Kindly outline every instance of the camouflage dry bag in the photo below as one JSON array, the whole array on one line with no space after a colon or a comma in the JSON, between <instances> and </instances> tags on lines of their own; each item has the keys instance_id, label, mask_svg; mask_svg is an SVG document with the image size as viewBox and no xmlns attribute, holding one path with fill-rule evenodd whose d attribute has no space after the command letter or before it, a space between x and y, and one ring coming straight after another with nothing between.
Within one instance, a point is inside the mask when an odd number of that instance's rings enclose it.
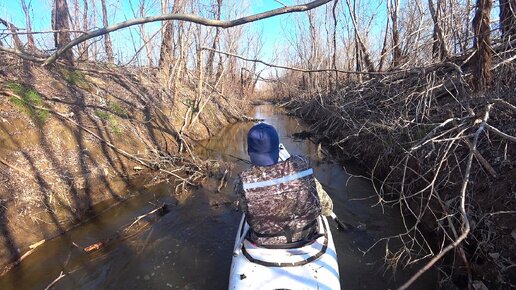
<instances>
[{"instance_id":1,"label":"camouflage dry bag","mask_svg":"<svg viewBox=\"0 0 516 290\"><path fill-rule=\"evenodd\" d=\"M245 197L245 203L244 208L247 221L251 227L250 239L263 246L297 243L312 240L316 227L316 219L321 213L321 206L318 198L313 171L306 159L299 156L293 156L287 160L271 166L264 167L254 166L240 173L241 187Z\"/></svg>"}]
</instances>

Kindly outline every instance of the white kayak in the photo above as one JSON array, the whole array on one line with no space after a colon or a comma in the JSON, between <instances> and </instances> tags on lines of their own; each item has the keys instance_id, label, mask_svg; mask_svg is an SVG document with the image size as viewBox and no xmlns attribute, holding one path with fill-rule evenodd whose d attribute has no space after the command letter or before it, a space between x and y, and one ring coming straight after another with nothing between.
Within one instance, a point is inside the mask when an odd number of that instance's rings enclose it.
<instances>
[{"instance_id":1,"label":"white kayak","mask_svg":"<svg viewBox=\"0 0 516 290\"><path fill-rule=\"evenodd\" d=\"M259 247L246 239L241 239L247 234L249 227L243 216L235 242L235 249L231 267L229 290L253 289L340 289L340 285L337 255L328 222L325 217L321 216L318 219L319 234L323 234L313 242L299 248L285 249L271 249Z\"/></svg>"}]
</instances>

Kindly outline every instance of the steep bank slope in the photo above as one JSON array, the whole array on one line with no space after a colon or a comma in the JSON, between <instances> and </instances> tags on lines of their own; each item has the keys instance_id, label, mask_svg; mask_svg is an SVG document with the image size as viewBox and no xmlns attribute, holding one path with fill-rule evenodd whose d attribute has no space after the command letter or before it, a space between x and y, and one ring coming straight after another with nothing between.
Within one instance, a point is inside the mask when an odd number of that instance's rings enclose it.
<instances>
[{"instance_id":1,"label":"steep bank slope","mask_svg":"<svg viewBox=\"0 0 516 290\"><path fill-rule=\"evenodd\" d=\"M196 84L186 85L175 92L163 88L153 70L84 65L78 67L56 66L46 69L14 59L7 55L0 55L1 62L0 75L0 266L4 266L19 259L35 242L55 236L95 213L92 206L104 201L108 204L124 199L130 187L142 188L145 182L151 181L159 172L151 169L162 169L174 174L182 174L179 169L188 167L191 163L190 148L192 141L207 138L229 123L241 118L247 105L239 96L226 96L206 89L199 95Z\"/></svg>"}]
</instances>

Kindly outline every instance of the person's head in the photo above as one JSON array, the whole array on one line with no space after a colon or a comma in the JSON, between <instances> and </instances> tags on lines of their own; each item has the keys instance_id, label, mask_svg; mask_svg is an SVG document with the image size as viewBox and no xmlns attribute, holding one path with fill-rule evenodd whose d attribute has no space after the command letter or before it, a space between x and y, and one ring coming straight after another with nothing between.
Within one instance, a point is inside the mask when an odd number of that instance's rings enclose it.
<instances>
[{"instance_id":1,"label":"person's head","mask_svg":"<svg viewBox=\"0 0 516 290\"><path fill-rule=\"evenodd\" d=\"M270 166L275 164L278 162L279 154L279 137L277 132L273 126L263 123L261 123L254 126L249 130L248 135L247 141L248 147L248 153L250 157L251 161L253 165L262 166Z\"/></svg>"}]
</instances>

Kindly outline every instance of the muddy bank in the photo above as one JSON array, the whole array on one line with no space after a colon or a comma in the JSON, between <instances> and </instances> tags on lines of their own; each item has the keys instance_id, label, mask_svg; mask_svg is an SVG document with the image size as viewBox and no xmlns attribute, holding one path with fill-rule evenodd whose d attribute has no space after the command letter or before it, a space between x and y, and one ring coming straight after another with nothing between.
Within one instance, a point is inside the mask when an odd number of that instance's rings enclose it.
<instances>
[{"instance_id":1,"label":"muddy bank","mask_svg":"<svg viewBox=\"0 0 516 290\"><path fill-rule=\"evenodd\" d=\"M401 76L386 76L382 79L371 79L361 83L347 82L339 89L315 97L285 88L276 88L274 96L287 112L309 122L311 138L344 160L356 160L369 169L368 176L375 176L379 204L397 207L406 221L405 230L399 234L407 247L406 251L385 256L387 261L403 264L414 259L434 256L441 251L443 246L455 241L464 227L464 218L460 212L461 186L467 182L465 199L467 218L471 226L468 238L454 253L439 263L441 287L451 289L467 287L468 280L485 285L490 289L508 289L516 285L513 263L516 257L512 249L515 239L516 220L514 216L516 184L516 148L510 136L516 136L516 97L514 72L498 71L498 77L493 89L483 94L472 94L468 84L458 74L443 68L432 71L414 72ZM466 181L467 162L469 154L473 154L469 177ZM489 128L478 129L482 123L488 124Z\"/></svg>"},{"instance_id":2,"label":"muddy bank","mask_svg":"<svg viewBox=\"0 0 516 290\"><path fill-rule=\"evenodd\" d=\"M202 109L196 102L196 84L186 85L176 92L163 88L152 70L148 70L84 64L77 67L57 65L47 69L17 60L2 54L3 63L0 79L0 268L18 259L30 249L30 245L56 236L78 223L98 213L94 206L100 203L108 205L126 199L129 192L135 194L144 184L168 177L164 170L181 175L180 168L187 169L192 162L189 150L193 141L207 138L229 123L241 119L247 104L236 96L208 98L214 92L206 91Z\"/></svg>"}]
</instances>

